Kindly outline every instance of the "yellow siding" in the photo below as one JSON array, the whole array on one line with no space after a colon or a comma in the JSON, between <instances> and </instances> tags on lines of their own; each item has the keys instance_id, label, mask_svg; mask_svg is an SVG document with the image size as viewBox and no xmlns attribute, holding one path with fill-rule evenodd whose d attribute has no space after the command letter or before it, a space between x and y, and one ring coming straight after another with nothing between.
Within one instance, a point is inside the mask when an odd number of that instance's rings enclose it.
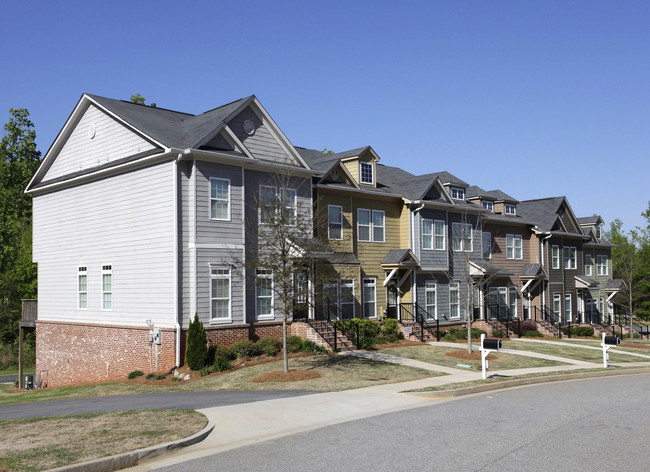
<instances>
[{"instance_id":1,"label":"yellow siding","mask_svg":"<svg viewBox=\"0 0 650 472\"><path fill-rule=\"evenodd\" d=\"M359 170L359 163L358 159L351 159L351 160L343 162L343 164L351 175L355 180L357 183L360 181Z\"/></svg>"}]
</instances>

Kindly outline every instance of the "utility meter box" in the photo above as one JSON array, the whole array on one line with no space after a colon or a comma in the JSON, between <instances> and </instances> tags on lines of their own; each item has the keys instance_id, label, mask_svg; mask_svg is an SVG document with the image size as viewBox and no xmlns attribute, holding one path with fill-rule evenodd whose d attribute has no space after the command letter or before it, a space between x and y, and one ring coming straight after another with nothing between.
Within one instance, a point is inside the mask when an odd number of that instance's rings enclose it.
<instances>
[{"instance_id":1,"label":"utility meter box","mask_svg":"<svg viewBox=\"0 0 650 472\"><path fill-rule=\"evenodd\" d=\"M162 338L161 331L159 328L155 328L154 330L153 328L153 342L158 345L160 345L162 342Z\"/></svg>"}]
</instances>

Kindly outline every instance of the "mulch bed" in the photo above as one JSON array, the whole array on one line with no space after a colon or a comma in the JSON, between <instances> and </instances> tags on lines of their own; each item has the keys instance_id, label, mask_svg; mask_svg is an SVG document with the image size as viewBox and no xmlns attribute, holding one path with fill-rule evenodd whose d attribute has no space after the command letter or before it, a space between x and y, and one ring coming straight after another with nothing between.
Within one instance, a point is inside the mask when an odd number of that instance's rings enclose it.
<instances>
[{"instance_id":1,"label":"mulch bed","mask_svg":"<svg viewBox=\"0 0 650 472\"><path fill-rule=\"evenodd\" d=\"M282 371L275 371L266 373L251 379L251 381L256 383L279 382L289 382L307 380L313 379L322 377L320 373L312 370L291 370L286 373Z\"/></svg>"}]
</instances>

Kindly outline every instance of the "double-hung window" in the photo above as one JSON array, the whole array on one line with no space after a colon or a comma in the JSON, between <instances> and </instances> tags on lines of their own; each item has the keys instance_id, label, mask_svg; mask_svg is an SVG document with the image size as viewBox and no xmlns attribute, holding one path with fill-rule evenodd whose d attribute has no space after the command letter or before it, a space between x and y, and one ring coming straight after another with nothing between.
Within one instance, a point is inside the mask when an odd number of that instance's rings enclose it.
<instances>
[{"instance_id":1,"label":"double-hung window","mask_svg":"<svg viewBox=\"0 0 650 472\"><path fill-rule=\"evenodd\" d=\"M357 236L359 241L366 242L374 241L375 242L385 242L385 212L381 210L358 209L357 212Z\"/></svg>"},{"instance_id":2,"label":"double-hung window","mask_svg":"<svg viewBox=\"0 0 650 472\"><path fill-rule=\"evenodd\" d=\"M486 259L490 259L491 257L491 250L492 244L491 233L489 232L483 232L482 235L482 248L483 258Z\"/></svg>"},{"instance_id":3,"label":"double-hung window","mask_svg":"<svg viewBox=\"0 0 650 472\"><path fill-rule=\"evenodd\" d=\"M422 249L427 250L433 250L433 240L434 236L433 233L434 229L434 225L433 220L427 219L422 219Z\"/></svg>"},{"instance_id":4,"label":"double-hung window","mask_svg":"<svg viewBox=\"0 0 650 472\"><path fill-rule=\"evenodd\" d=\"M487 210L491 212L495 211L494 210L494 205L492 201L482 201L482 207Z\"/></svg>"},{"instance_id":5,"label":"double-hung window","mask_svg":"<svg viewBox=\"0 0 650 472\"><path fill-rule=\"evenodd\" d=\"M596 257L597 275L608 275L608 267L607 256L605 255L597 255Z\"/></svg>"},{"instance_id":6,"label":"double-hung window","mask_svg":"<svg viewBox=\"0 0 650 472\"><path fill-rule=\"evenodd\" d=\"M593 263L591 254L585 254L584 257L584 261L585 275L590 276L592 275L593 267Z\"/></svg>"},{"instance_id":7,"label":"double-hung window","mask_svg":"<svg viewBox=\"0 0 650 472\"><path fill-rule=\"evenodd\" d=\"M507 259L523 259L522 242L522 235L506 234L506 255Z\"/></svg>"},{"instance_id":8,"label":"double-hung window","mask_svg":"<svg viewBox=\"0 0 650 472\"><path fill-rule=\"evenodd\" d=\"M229 267L223 266L210 266L210 288L211 310L211 320L227 320L231 318L231 272Z\"/></svg>"},{"instance_id":9,"label":"double-hung window","mask_svg":"<svg viewBox=\"0 0 650 472\"><path fill-rule=\"evenodd\" d=\"M465 190L462 188L455 187L451 187L450 190L452 199L459 200L464 200L465 198Z\"/></svg>"},{"instance_id":10,"label":"double-hung window","mask_svg":"<svg viewBox=\"0 0 650 472\"><path fill-rule=\"evenodd\" d=\"M460 318L459 293L459 282L454 282L449 284L449 298L450 314L450 318Z\"/></svg>"},{"instance_id":11,"label":"double-hung window","mask_svg":"<svg viewBox=\"0 0 650 472\"><path fill-rule=\"evenodd\" d=\"M102 310L112 310L112 265L102 265L102 273L101 271L102 279Z\"/></svg>"},{"instance_id":12,"label":"double-hung window","mask_svg":"<svg viewBox=\"0 0 650 472\"><path fill-rule=\"evenodd\" d=\"M433 319L437 319L437 286L435 282L431 281L426 281L425 286L425 309L427 313L427 318Z\"/></svg>"},{"instance_id":13,"label":"double-hung window","mask_svg":"<svg viewBox=\"0 0 650 472\"><path fill-rule=\"evenodd\" d=\"M276 190L275 187L269 186L260 186L259 197L259 209L260 213L259 216L261 224L270 224L272 223L277 210Z\"/></svg>"},{"instance_id":14,"label":"double-hung window","mask_svg":"<svg viewBox=\"0 0 650 472\"><path fill-rule=\"evenodd\" d=\"M343 227L343 211L341 206L328 205L328 239L333 240L343 240L343 235L342 231Z\"/></svg>"},{"instance_id":15,"label":"double-hung window","mask_svg":"<svg viewBox=\"0 0 650 472\"><path fill-rule=\"evenodd\" d=\"M377 302L376 297L377 291L376 278L363 278L363 312L365 318L375 318L377 315L376 307L377 309Z\"/></svg>"},{"instance_id":16,"label":"double-hung window","mask_svg":"<svg viewBox=\"0 0 650 472\"><path fill-rule=\"evenodd\" d=\"M332 283L323 285L323 294L324 312L328 319L350 319L355 317L354 279L341 279L339 280L333 280Z\"/></svg>"},{"instance_id":17,"label":"double-hung window","mask_svg":"<svg viewBox=\"0 0 650 472\"><path fill-rule=\"evenodd\" d=\"M509 313L511 317L517 317L517 290L515 286L510 286L508 290L508 301Z\"/></svg>"},{"instance_id":18,"label":"double-hung window","mask_svg":"<svg viewBox=\"0 0 650 472\"><path fill-rule=\"evenodd\" d=\"M297 217L297 194L295 189L285 188L278 189L272 186L260 186L259 207L260 205L260 224L266 224L279 223L282 225L295 225Z\"/></svg>"},{"instance_id":19,"label":"double-hung window","mask_svg":"<svg viewBox=\"0 0 650 472\"><path fill-rule=\"evenodd\" d=\"M561 313L561 294L559 293L554 293L553 296L553 310L555 318L555 322L560 321Z\"/></svg>"},{"instance_id":20,"label":"double-hung window","mask_svg":"<svg viewBox=\"0 0 650 472\"><path fill-rule=\"evenodd\" d=\"M273 308L273 276L271 270L263 269L258 269L256 272L256 311L258 319L272 318L274 313Z\"/></svg>"},{"instance_id":21,"label":"double-hung window","mask_svg":"<svg viewBox=\"0 0 650 472\"><path fill-rule=\"evenodd\" d=\"M575 247L570 247L566 246L563 248L564 256L564 269L577 269L577 251Z\"/></svg>"},{"instance_id":22,"label":"double-hung window","mask_svg":"<svg viewBox=\"0 0 650 472\"><path fill-rule=\"evenodd\" d=\"M230 220L230 180L219 178L210 178L210 218L216 220Z\"/></svg>"},{"instance_id":23,"label":"double-hung window","mask_svg":"<svg viewBox=\"0 0 650 472\"><path fill-rule=\"evenodd\" d=\"M566 321L572 321L572 298L570 293L565 293L565 294L564 317Z\"/></svg>"},{"instance_id":24,"label":"double-hung window","mask_svg":"<svg viewBox=\"0 0 650 472\"><path fill-rule=\"evenodd\" d=\"M457 223L452 223L452 249L455 251L459 251L472 252L472 229L473 229L471 224Z\"/></svg>"},{"instance_id":25,"label":"double-hung window","mask_svg":"<svg viewBox=\"0 0 650 472\"><path fill-rule=\"evenodd\" d=\"M553 244L551 254L552 252L552 268L555 269L559 269L560 267L560 254L559 247L558 245L554 245Z\"/></svg>"},{"instance_id":26,"label":"double-hung window","mask_svg":"<svg viewBox=\"0 0 650 472\"><path fill-rule=\"evenodd\" d=\"M445 250L445 222L442 220L434 220L434 248L437 250Z\"/></svg>"},{"instance_id":27,"label":"double-hung window","mask_svg":"<svg viewBox=\"0 0 650 472\"><path fill-rule=\"evenodd\" d=\"M508 215L515 215L516 213L516 209L515 205L511 204L505 204L505 214Z\"/></svg>"},{"instance_id":28,"label":"double-hung window","mask_svg":"<svg viewBox=\"0 0 650 472\"><path fill-rule=\"evenodd\" d=\"M360 165L361 183L370 185L374 184L373 167L372 163L361 162Z\"/></svg>"},{"instance_id":29,"label":"double-hung window","mask_svg":"<svg viewBox=\"0 0 650 472\"><path fill-rule=\"evenodd\" d=\"M78 289L78 309L88 309L88 301L87 294L88 296L87 281L87 266L79 266L78 269L78 279L77 283Z\"/></svg>"}]
</instances>

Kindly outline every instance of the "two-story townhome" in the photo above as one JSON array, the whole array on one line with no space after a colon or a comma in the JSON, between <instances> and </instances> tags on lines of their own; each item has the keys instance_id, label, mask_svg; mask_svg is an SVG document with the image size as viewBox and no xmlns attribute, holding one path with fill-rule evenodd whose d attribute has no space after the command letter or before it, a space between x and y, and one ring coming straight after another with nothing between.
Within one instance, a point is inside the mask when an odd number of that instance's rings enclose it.
<instances>
[{"instance_id":1,"label":"two-story townhome","mask_svg":"<svg viewBox=\"0 0 650 472\"><path fill-rule=\"evenodd\" d=\"M398 303L410 302L411 280L410 274L414 266L408 247L408 232L404 232L404 211L401 195L384 182L386 175L385 168L379 162L379 157L370 146L334 154L327 154L314 150L297 148L303 158L314 171L314 194L317 236L326 241L333 253L315 269L317 307L315 317L344 319L355 318L377 319L383 316L394 316Z\"/></svg>"},{"instance_id":2,"label":"two-story townhome","mask_svg":"<svg viewBox=\"0 0 650 472\"><path fill-rule=\"evenodd\" d=\"M584 312L584 301L590 290L598 286L598 281L585 274L583 253L584 245L587 239L565 196L523 201L518 206L519 212L525 219L535 223L534 232L536 236L540 260L548 277L541 289L541 297L540 310L545 312L557 321L577 323L582 321L581 317Z\"/></svg>"},{"instance_id":3,"label":"two-story townhome","mask_svg":"<svg viewBox=\"0 0 650 472\"><path fill-rule=\"evenodd\" d=\"M165 371L182 363L184 332L195 312L203 322L213 343L247 339L251 332L261 335L279 334L281 311L273 295L273 275L247 267L247 255L256 255L263 245L258 234L264 218L255 204L282 198L285 211L296 219L312 221L312 171L253 95L197 115L84 94L61 130L27 189L33 196L33 259L38 265L38 320L36 324L36 370L48 370L49 385L121 377L133 369ZM279 186L277 175L284 174L287 185Z\"/></svg>"},{"instance_id":4,"label":"two-story townhome","mask_svg":"<svg viewBox=\"0 0 650 472\"><path fill-rule=\"evenodd\" d=\"M614 245L610 242L604 239L603 220L598 214L589 217L579 217L578 221L587 239L583 246L584 274L595 279L597 283L585 289L583 297L583 307L581 319L582 323L606 323L612 320L613 314L613 299L617 294L620 288L620 284L612 281L612 261L611 252Z\"/></svg>"},{"instance_id":5,"label":"two-story townhome","mask_svg":"<svg viewBox=\"0 0 650 472\"><path fill-rule=\"evenodd\" d=\"M481 305L481 316L486 310L488 318L502 318L506 316L525 319L529 318L534 301L539 299L541 281L545 278L544 270L539 260L536 238L531 238L533 223L524 219L518 214L517 206L520 202L500 190L486 191L477 186L470 186L467 192L467 199L483 208L485 212L482 216L482 224L483 258L501 269L485 281L484 293L488 296L479 298Z\"/></svg>"}]
</instances>

